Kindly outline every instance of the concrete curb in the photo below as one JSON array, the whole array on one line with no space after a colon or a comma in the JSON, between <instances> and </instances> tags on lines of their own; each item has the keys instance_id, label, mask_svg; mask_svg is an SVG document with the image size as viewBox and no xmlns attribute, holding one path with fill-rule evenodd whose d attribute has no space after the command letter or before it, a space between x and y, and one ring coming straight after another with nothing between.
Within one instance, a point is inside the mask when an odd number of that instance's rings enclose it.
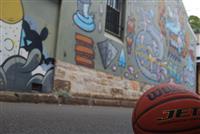
<instances>
[{"instance_id":1,"label":"concrete curb","mask_svg":"<svg viewBox=\"0 0 200 134\"><path fill-rule=\"evenodd\" d=\"M9 102L19 102L38 103L43 103L56 104L60 104L79 105L87 105L94 106L92 105L99 106L107 106L126 107L134 107L136 103L137 100L123 99L97 98L90 97L66 96L61 96L56 94L50 93L47 94L43 93L44 94L38 93L24 93L4 91L0 91L0 101Z\"/></svg>"}]
</instances>

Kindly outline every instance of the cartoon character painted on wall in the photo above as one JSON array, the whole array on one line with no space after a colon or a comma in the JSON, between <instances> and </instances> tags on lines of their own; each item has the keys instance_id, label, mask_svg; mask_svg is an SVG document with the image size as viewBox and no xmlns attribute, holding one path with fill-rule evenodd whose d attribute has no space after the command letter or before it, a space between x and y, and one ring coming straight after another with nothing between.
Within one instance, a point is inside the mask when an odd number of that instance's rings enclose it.
<instances>
[{"instance_id":1,"label":"cartoon character painted on wall","mask_svg":"<svg viewBox=\"0 0 200 134\"><path fill-rule=\"evenodd\" d=\"M81 29L87 32L91 32L95 30L96 26L94 20L94 16L91 15L89 11L91 4L91 0L77 0L77 10L75 14L73 16L73 20L76 25Z\"/></svg>"},{"instance_id":2,"label":"cartoon character painted on wall","mask_svg":"<svg viewBox=\"0 0 200 134\"><path fill-rule=\"evenodd\" d=\"M38 49L42 55L42 58L40 62L40 65L44 63L47 64L52 63L52 64L54 63L54 59L50 58L46 58L44 54L43 41L45 41L47 39L48 35L48 31L47 27L44 27L41 31L40 33L36 33L38 32L32 29L31 28L29 24L25 19L23 22L23 31L25 35L21 40L24 44L21 44L21 48L23 48L29 53L34 49Z\"/></svg>"},{"instance_id":3,"label":"cartoon character painted on wall","mask_svg":"<svg viewBox=\"0 0 200 134\"><path fill-rule=\"evenodd\" d=\"M3 33L0 40L1 45L0 58L1 56L0 65L0 89L6 90L8 89L18 91L29 91L32 89L33 83L36 83L42 85L42 89L38 89L42 92L50 92L52 87L52 83L53 77L53 71L54 65L53 67L54 62L53 58L47 57L44 54L43 45L43 41L47 39L48 34L48 30L46 27L41 30L40 34L33 29L31 27L27 21L24 18L23 6L21 0L15 0L11 2L4 0L0 2L1 11L1 15L0 26L2 29Z\"/></svg>"}]
</instances>

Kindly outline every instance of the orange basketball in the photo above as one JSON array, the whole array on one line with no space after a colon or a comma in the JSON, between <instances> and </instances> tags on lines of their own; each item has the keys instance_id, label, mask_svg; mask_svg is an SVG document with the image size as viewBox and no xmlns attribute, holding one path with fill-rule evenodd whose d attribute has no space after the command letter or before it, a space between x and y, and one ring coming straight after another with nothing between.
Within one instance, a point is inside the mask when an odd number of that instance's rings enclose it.
<instances>
[{"instance_id":1,"label":"orange basketball","mask_svg":"<svg viewBox=\"0 0 200 134\"><path fill-rule=\"evenodd\" d=\"M169 83L164 83L166 84L161 84L150 89L141 96L137 103L134 111L133 112L132 122L134 134L200 134L200 97L195 93L188 90L183 86Z\"/></svg>"}]
</instances>

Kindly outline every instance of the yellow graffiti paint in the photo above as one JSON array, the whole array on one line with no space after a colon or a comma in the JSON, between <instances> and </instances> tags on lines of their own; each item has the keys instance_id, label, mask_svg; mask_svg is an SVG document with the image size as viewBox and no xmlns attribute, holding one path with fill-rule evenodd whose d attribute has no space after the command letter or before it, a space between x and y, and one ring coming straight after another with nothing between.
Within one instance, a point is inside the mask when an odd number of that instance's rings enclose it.
<instances>
[{"instance_id":1,"label":"yellow graffiti paint","mask_svg":"<svg viewBox=\"0 0 200 134\"><path fill-rule=\"evenodd\" d=\"M23 18L23 10L21 0L0 0L0 20L1 20L7 23L14 24L22 20Z\"/></svg>"},{"instance_id":2,"label":"yellow graffiti paint","mask_svg":"<svg viewBox=\"0 0 200 134\"><path fill-rule=\"evenodd\" d=\"M159 66L163 67L170 71L177 71L175 70L170 66L167 65L167 62L159 62L155 60L157 59L154 59L152 60L153 57L148 57L150 56L145 55L141 52L136 51L138 52L135 53L139 56L143 56L142 57L147 60L153 64L155 64ZM148 66L147 65L143 65L143 67L148 68Z\"/></svg>"}]
</instances>

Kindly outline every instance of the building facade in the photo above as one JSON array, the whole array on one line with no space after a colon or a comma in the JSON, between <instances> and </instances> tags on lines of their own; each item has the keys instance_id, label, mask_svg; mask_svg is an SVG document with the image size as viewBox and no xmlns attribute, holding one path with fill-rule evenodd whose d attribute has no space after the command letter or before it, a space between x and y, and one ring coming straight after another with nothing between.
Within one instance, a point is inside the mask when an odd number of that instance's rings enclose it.
<instances>
[{"instance_id":1,"label":"building facade","mask_svg":"<svg viewBox=\"0 0 200 134\"><path fill-rule=\"evenodd\" d=\"M199 78L200 74L200 33L196 33L197 41L196 54L197 70L196 68L197 72L197 76L196 74L197 78L197 85L196 83L197 87L197 91L200 95L200 76Z\"/></svg>"},{"instance_id":2,"label":"building facade","mask_svg":"<svg viewBox=\"0 0 200 134\"><path fill-rule=\"evenodd\" d=\"M0 90L24 91L26 92L37 91L46 93L57 91L65 91L71 95L96 97L121 98L136 98L149 88L160 83L173 82L185 85L190 90L195 90L196 86L196 66L195 55L196 39L188 23L188 18L181 0L162 0L158 1L134 0L47 0L35 1L17 0L11 1L4 0L0 2L1 13L0 24L2 35L1 33L0 72Z\"/></svg>"}]
</instances>

